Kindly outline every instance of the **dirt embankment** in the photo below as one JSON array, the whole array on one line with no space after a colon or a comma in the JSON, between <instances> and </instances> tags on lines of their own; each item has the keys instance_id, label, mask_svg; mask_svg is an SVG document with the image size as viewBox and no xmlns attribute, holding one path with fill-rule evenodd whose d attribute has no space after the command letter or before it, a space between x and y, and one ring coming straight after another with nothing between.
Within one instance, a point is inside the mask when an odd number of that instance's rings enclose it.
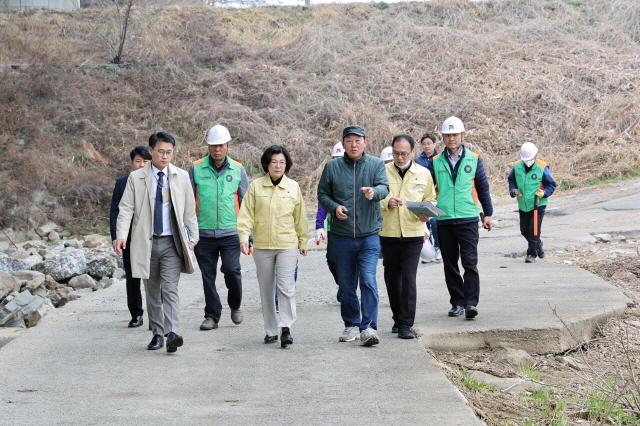
<instances>
[{"instance_id":1,"label":"dirt embankment","mask_svg":"<svg viewBox=\"0 0 640 426\"><path fill-rule=\"evenodd\" d=\"M150 132L164 128L178 136L177 164L185 166L204 153L203 134L208 127L219 122L229 126L234 137L232 152L255 175L260 152L268 145L279 142L291 148L295 163L292 173L312 201L322 165L345 124L358 122L370 131L369 153L377 154L396 132L408 132L418 137L452 114L460 116L467 126L466 143L482 153L493 182L502 182L521 142L535 141L564 186L637 172L640 161L637 144L640 115L638 57L640 50L640 4L634 0L560 0L479 2L437 0L422 4L384 4L224 10L201 6L141 6L134 9L122 67L110 65L118 27L114 9L86 9L71 14L36 12L0 15L0 64L27 64L14 70L4 65L0 71L0 142L4 159L0 168L0 226L26 227L47 217L59 223L85 229L104 223L114 178L126 169L128 151L136 144L145 144Z\"/></svg>"}]
</instances>

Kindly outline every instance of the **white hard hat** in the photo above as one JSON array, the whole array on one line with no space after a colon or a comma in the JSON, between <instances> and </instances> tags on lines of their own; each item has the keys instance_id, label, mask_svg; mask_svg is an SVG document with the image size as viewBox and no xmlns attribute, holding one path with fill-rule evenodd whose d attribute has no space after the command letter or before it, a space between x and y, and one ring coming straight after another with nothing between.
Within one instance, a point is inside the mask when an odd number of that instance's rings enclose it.
<instances>
[{"instance_id":1,"label":"white hard hat","mask_svg":"<svg viewBox=\"0 0 640 426\"><path fill-rule=\"evenodd\" d=\"M337 142L333 147L331 153L331 157L337 158L338 157L342 157L344 154L344 148L342 144L342 142Z\"/></svg>"},{"instance_id":2,"label":"white hard hat","mask_svg":"<svg viewBox=\"0 0 640 426\"><path fill-rule=\"evenodd\" d=\"M207 133L207 137L206 141L208 145L219 145L227 143L231 141L231 137L228 129L224 126L218 124L209 129Z\"/></svg>"},{"instance_id":3,"label":"white hard hat","mask_svg":"<svg viewBox=\"0 0 640 426\"><path fill-rule=\"evenodd\" d=\"M385 162L391 160L393 160L392 150L392 146L388 146L382 149L380 156L380 159L384 161Z\"/></svg>"},{"instance_id":4,"label":"white hard hat","mask_svg":"<svg viewBox=\"0 0 640 426\"><path fill-rule=\"evenodd\" d=\"M441 134L456 134L463 133L465 130L463 122L458 118L453 116L446 119L443 123L441 129Z\"/></svg>"},{"instance_id":5,"label":"white hard hat","mask_svg":"<svg viewBox=\"0 0 640 426\"><path fill-rule=\"evenodd\" d=\"M538 150L538 149L535 144L534 144L530 142L526 142L521 146L520 153L520 157L522 161L526 161L533 160L537 154Z\"/></svg>"},{"instance_id":6,"label":"white hard hat","mask_svg":"<svg viewBox=\"0 0 640 426\"><path fill-rule=\"evenodd\" d=\"M433 246L429 239L426 239L423 244L423 247L420 253L420 257L422 261L428 262L432 261L436 258L436 254Z\"/></svg>"}]
</instances>

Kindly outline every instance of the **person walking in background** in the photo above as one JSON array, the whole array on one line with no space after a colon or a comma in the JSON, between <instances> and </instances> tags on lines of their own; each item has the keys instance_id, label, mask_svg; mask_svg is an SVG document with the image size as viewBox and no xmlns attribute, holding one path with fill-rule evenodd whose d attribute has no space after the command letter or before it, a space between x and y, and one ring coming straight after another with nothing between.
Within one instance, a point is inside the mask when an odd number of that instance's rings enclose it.
<instances>
[{"instance_id":1,"label":"person walking in background","mask_svg":"<svg viewBox=\"0 0 640 426\"><path fill-rule=\"evenodd\" d=\"M416 308L416 274L424 239L424 224L429 218L425 215L418 217L407 208L406 201L435 202L436 196L432 177L427 169L416 164L413 160L415 141L411 136L402 134L393 137L392 144L393 162L385 166L387 176L389 183L389 194L381 202L383 221L380 237L384 269L384 276L394 323L391 332L398 333L398 337L405 339L413 339L415 335L412 329L414 323Z\"/></svg>"},{"instance_id":2,"label":"person walking in background","mask_svg":"<svg viewBox=\"0 0 640 426\"><path fill-rule=\"evenodd\" d=\"M538 148L532 142L526 142L520 147L520 160L516 162L508 176L509 193L512 198L517 197L521 233L528 243L527 253L525 263L535 263L536 257L544 258L543 244L540 236L542 222L549 197L553 194L556 188L556 183L553 178L547 163L537 158Z\"/></svg>"},{"instance_id":3,"label":"person walking in background","mask_svg":"<svg viewBox=\"0 0 640 426\"><path fill-rule=\"evenodd\" d=\"M429 164L432 164L433 159L437 154L436 146L437 138L435 134L431 133L425 133L420 140L422 151L416 159L415 162L419 165L429 169ZM427 228L429 232L429 238L435 250L435 261L441 260L440 247L438 236L437 223L436 218L430 218L427 222Z\"/></svg>"},{"instance_id":4,"label":"person walking in background","mask_svg":"<svg viewBox=\"0 0 640 426\"><path fill-rule=\"evenodd\" d=\"M336 284L338 283L335 266L335 261L333 258L331 239L331 216L319 201L317 207L315 227L316 227L316 244L319 244L321 240L327 240L326 256L327 264ZM344 156L344 149L341 142L337 142L334 146L331 152L331 158L334 159L340 158ZM338 289L337 299L339 303L340 300L340 293ZM325 221L326 223L326 233L325 230Z\"/></svg>"},{"instance_id":5,"label":"person walking in background","mask_svg":"<svg viewBox=\"0 0 640 426\"><path fill-rule=\"evenodd\" d=\"M195 253L202 275L205 300L204 320L200 326L201 330L217 329L222 310L222 305L215 284L218 259L221 258L221 268L227 289L227 302L230 308L232 322L237 325L241 323L243 319L241 310L242 292L241 268L239 259L240 255L240 244L237 229L237 214L241 203L249 184L247 174L243 166L228 155L231 137L227 128L218 124L208 130L206 140L208 147L208 155L196 161L189 171L191 181L196 201L200 239L195 248Z\"/></svg>"},{"instance_id":6,"label":"person walking in background","mask_svg":"<svg viewBox=\"0 0 640 426\"><path fill-rule=\"evenodd\" d=\"M241 252L250 256L249 235L253 232L253 252L260 292L265 334L264 343L268 344L277 341L280 328L281 347L285 348L293 343L291 328L297 317L295 295L295 275L298 253L306 257L308 227L304 200L298 183L286 176L293 164L290 155L284 146L274 145L265 150L261 158L261 164L266 175L251 182L241 205L238 221L238 228ZM278 292L279 314L276 313L274 291Z\"/></svg>"},{"instance_id":7,"label":"person walking in background","mask_svg":"<svg viewBox=\"0 0 640 426\"><path fill-rule=\"evenodd\" d=\"M388 146L383 148L380 155L380 159L382 160L385 165L390 163L393 162L392 147Z\"/></svg>"},{"instance_id":8,"label":"person walking in background","mask_svg":"<svg viewBox=\"0 0 640 426\"><path fill-rule=\"evenodd\" d=\"M153 337L146 349L155 350L163 348L165 335L167 352L176 352L178 347L183 346L183 339L179 332L179 305L178 284L181 272L194 273L194 267L190 252L197 243L199 238L193 191L187 172L171 164L176 142L172 135L165 132L156 132L149 137L149 149L152 159L149 165L130 173L119 207L119 213L117 221L115 250L118 255L128 247L130 251L132 277L144 279L148 316Z\"/></svg>"},{"instance_id":9,"label":"person walking in background","mask_svg":"<svg viewBox=\"0 0 640 426\"><path fill-rule=\"evenodd\" d=\"M376 281L376 267L380 249L379 231L382 223L379 202L386 197L389 192L384 165L380 159L364 154L367 143L365 130L359 126L350 126L343 129L342 140L346 155L326 163L317 190L318 201L332 215L332 244L341 298L341 313L345 328L338 341L345 342L360 339L363 345L370 346L378 344L380 340L377 331L378 301L378 291ZM358 300L357 290L358 284L360 288L361 300Z\"/></svg>"},{"instance_id":10,"label":"person walking in background","mask_svg":"<svg viewBox=\"0 0 640 426\"><path fill-rule=\"evenodd\" d=\"M439 239L444 268L445 279L450 296L451 308L448 313L451 318L465 314L465 319L474 319L478 314L477 306L479 299L480 283L477 265L478 260L477 247L479 239L478 224L479 214L474 195L475 190L483 210L482 226L489 231L493 228L492 218L493 210L488 181L482 162L477 153L467 150L463 144L464 124L458 117L449 117L443 122L441 130L446 148L428 166L437 189L437 205L445 213L437 218ZM464 278L460 273L458 263L459 259L464 269Z\"/></svg>"},{"instance_id":11,"label":"person walking in background","mask_svg":"<svg viewBox=\"0 0 640 426\"><path fill-rule=\"evenodd\" d=\"M126 247L122 252L123 262L126 278L127 305L131 315L131 319L128 324L129 328L139 327L143 325L143 317L142 298L139 278L133 278L131 271L130 251ZM119 210L119 205L127 183L128 174L117 178L113 192L110 210L110 229L112 244L115 251L116 243L116 227ZM130 153L131 162L129 166L131 171L143 168L151 161L151 156L147 148L143 146L136 146ZM130 232L127 238L130 241Z\"/></svg>"}]
</instances>

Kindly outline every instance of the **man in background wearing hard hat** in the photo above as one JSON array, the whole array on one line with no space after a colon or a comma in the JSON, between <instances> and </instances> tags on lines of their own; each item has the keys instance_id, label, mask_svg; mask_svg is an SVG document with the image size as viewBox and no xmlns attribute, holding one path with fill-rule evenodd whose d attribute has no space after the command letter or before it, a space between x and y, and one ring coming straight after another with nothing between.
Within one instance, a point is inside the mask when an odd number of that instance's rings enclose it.
<instances>
[{"instance_id":1,"label":"man in background wearing hard hat","mask_svg":"<svg viewBox=\"0 0 640 426\"><path fill-rule=\"evenodd\" d=\"M331 233L331 215L327 215L327 211L318 201L316 216L316 244L319 245L320 241L325 240L327 241L326 257L327 264L336 284L338 283L335 266L335 261L332 256ZM344 153L344 148L341 142L337 142L333 147L331 153L331 158L335 159L343 157ZM340 302L340 292L338 289L337 298L338 302ZM325 219L326 221L326 233L325 230Z\"/></svg>"},{"instance_id":2,"label":"man in background wearing hard hat","mask_svg":"<svg viewBox=\"0 0 640 426\"><path fill-rule=\"evenodd\" d=\"M343 157L331 161L326 164L319 182L317 191L318 201L332 214L332 243L341 297L341 314L345 328L338 341L349 342L360 338L362 346L372 346L379 343L377 327L378 303L379 299L376 278L376 269L380 248L379 233L381 226L380 202L388 193L388 184L383 163L380 159L364 154L367 144L366 133L361 126L348 126L343 130L342 141L345 152ZM358 285L360 289L360 301L357 292Z\"/></svg>"},{"instance_id":3,"label":"man in background wearing hard hat","mask_svg":"<svg viewBox=\"0 0 640 426\"><path fill-rule=\"evenodd\" d=\"M554 192L556 188L556 183L551 175L549 167L544 161L536 158L539 149L532 142L525 142L520 149L520 160L515 163L508 177L509 193L512 198L517 197L520 221L520 230L523 237L528 241L528 248L525 263L535 263L536 257L544 258L543 245L540 236L541 226L548 199Z\"/></svg>"},{"instance_id":4,"label":"man in background wearing hard hat","mask_svg":"<svg viewBox=\"0 0 640 426\"><path fill-rule=\"evenodd\" d=\"M381 150L380 158L384 163L385 165L390 163L394 161L394 158L392 154L392 147L390 146L386 146L388 147L384 147L382 151Z\"/></svg>"},{"instance_id":5,"label":"man in background wearing hard hat","mask_svg":"<svg viewBox=\"0 0 640 426\"><path fill-rule=\"evenodd\" d=\"M241 270L239 259L240 253L240 244L237 228L237 216L242 199L249 185L248 177L243 166L228 156L231 137L227 128L218 124L209 129L206 138L209 154L203 158L196 161L189 171L196 201L200 240L194 251L202 274L205 299L204 320L200 326L200 330L209 330L217 328L221 316L222 306L215 284L218 257L221 257L221 268L228 291L227 301L231 311L231 319L234 324L240 324L243 318L241 310L242 291Z\"/></svg>"},{"instance_id":6,"label":"man in background wearing hard hat","mask_svg":"<svg viewBox=\"0 0 640 426\"><path fill-rule=\"evenodd\" d=\"M461 316L464 312L466 319L474 319L478 313L477 306L479 298L480 283L477 265L477 247L479 238L478 225L479 212L475 201L474 192L476 192L484 213L482 220L483 227L489 231L493 228L492 219L493 209L489 189L489 183L481 160L478 154L466 149L463 144L464 124L458 117L449 117L443 123L441 131L446 149L435 157L429 168L437 188L437 205L445 213L437 218L439 239L444 268L445 279L450 296L451 308L447 314L451 317ZM459 258L464 269L464 278L460 273L458 263Z\"/></svg>"}]
</instances>

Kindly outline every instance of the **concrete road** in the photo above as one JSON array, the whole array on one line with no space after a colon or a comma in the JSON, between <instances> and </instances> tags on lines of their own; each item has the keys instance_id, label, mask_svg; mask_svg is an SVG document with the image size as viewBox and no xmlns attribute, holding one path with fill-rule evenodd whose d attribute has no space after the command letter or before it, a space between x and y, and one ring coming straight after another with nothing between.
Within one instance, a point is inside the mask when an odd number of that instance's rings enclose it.
<instances>
[{"instance_id":1,"label":"concrete road","mask_svg":"<svg viewBox=\"0 0 640 426\"><path fill-rule=\"evenodd\" d=\"M419 424L464 425L480 423L461 395L433 363L433 358L418 340L404 341L391 334L388 307L381 309L382 345L367 349L355 343L338 343L338 337L342 329L334 285L324 262L324 252L317 251L300 261L300 281L298 287L298 320L293 331L295 343L285 351L277 345L265 345L253 260L243 258L245 321L239 326L232 325L226 307L218 329L206 332L197 330L202 318L203 297L199 275L183 276L181 283L182 321L185 346L173 355L144 348L152 336L146 328L128 329L124 286L119 285L87 295L47 316L38 326L27 331L0 350L0 422L11 424L51 423L90 424L363 424Z\"/></svg>"}]
</instances>

